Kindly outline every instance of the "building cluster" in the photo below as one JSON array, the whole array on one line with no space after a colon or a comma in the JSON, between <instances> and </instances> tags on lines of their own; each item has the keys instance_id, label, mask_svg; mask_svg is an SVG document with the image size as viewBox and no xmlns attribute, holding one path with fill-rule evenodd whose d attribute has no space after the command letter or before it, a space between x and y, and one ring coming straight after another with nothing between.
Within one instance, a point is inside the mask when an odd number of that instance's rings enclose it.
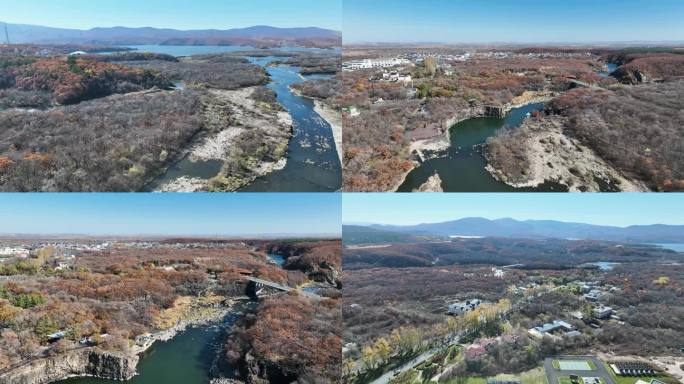
<instances>
[{"instance_id":1,"label":"building cluster","mask_svg":"<svg viewBox=\"0 0 684 384\"><path fill-rule=\"evenodd\" d=\"M404 85L409 84L412 82L412 78L410 74L402 74L396 71L387 71L383 73L382 78L383 81L399 83L406 84Z\"/></svg>"},{"instance_id":2,"label":"building cluster","mask_svg":"<svg viewBox=\"0 0 684 384\"><path fill-rule=\"evenodd\" d=\"M550 323L546 323L529 329L529 333L534 337L539 338L543 338L544 336L548 336L553 338L557 338L562 336L573 337L581 335L581 334L574 325L573 325L561 320L555 320Z\"/></svg>"},{"instance_id":3,"label":"building cluster","mask_svg":"<svg viewBox=\"0 0 684 384\"><path fill-rule=\"evenodd\" d=\"M451 304L448 307L448 314L451 315L456 316L464 314L464 313L472 311L484 303L479 299L470 299L465 301Z\"/></svg>"},{"instance_id":4,"label":"building cluster","mask_svg":"<svg viewBox=\"0 0 684 384\"><path fill-rule=\"evenodd\" d=\"M0 262L2 262L2 258L26 258L30 255L30 250L24 247L17 246L17 247L7 246L0 249Z\"/></svg>"},{"instance_id":5,"label":"building cluster","mask_svg":"<svg viewBox=\"0 0 684 384\"><path fill-rule=\"evenodd\" d=\"M402 58L383 58L379 59L367 59L344 62L342 65L342 69L345 71L350 71L366 69L370 69L387 68L409 64L411 62L409 60Z\"/></svg>"},{"instance_id":6,"label":"building cluster","mask_svg":"<svg viewBox=\"0 0 684 384\"><path fill-rule=\"evenodd\" d=\"M473 53L468 52L457 54L433 53L417 52L405 54L403 57L412 62L419 63L424 61L427 57L434 58L438 62L457 61L464 62L470 59Z\"/></svg>"}]
</instances>

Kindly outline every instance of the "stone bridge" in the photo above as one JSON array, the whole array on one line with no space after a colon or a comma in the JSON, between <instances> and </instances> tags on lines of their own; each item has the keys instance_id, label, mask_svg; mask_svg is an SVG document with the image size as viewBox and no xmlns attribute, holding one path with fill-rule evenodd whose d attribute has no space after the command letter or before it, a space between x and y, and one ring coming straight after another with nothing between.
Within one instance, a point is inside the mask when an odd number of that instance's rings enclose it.
<instances>
[{"instance_id":1,"label":"stone bridge","mask_svg":"<svg viewBox=\"0 0 684 384\"><path fill-rule=\"evenodd\" d=\"M275 292L279 291L284 292L296 291L302 295L312 299L319 299L322 297L312 292L304 291L294 288L270 281L253 277L246 277L249 282L247 292L250 297L262 297L268 295L268 292Z\"/></svg>"}]
</instances>

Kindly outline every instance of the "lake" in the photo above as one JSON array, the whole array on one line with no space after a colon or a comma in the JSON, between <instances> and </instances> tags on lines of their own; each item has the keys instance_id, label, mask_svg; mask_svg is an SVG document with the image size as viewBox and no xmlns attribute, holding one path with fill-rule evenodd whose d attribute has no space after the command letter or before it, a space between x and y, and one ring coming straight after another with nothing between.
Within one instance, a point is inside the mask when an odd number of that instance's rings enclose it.
<instances>
[{"instance_id":1,"label":"lake","mask_svg":"<svg viewBox=\"0 0 684 384\"><path fill-rule=\"evenodd\" d=\"M684 252L684 243L653 243L650 245L654 245L659 246L663 248L672 250L678 252Z\"/></svg>"},{"instance_id":2,"label":"lake","mask_svg":"<svg viewBox=\"0 0 684 384\"><path fill-rule=\"evenodd\" d=\"M598 261L600 262L591 262L580 265L580 267L585 267L583 266L592 267L598 267L599 270L604 271L609 271L613 269L616 265L620 265L622 263L614 262Z\"/></svg>"},{"instance_id":3,"label":"lake","mask_svg":"<svg viewBox=\"0 0 684 384\"><path fill-rule=\"evenodd\" d=\"M220 348L225 339L227 329L234 324L238 317L236 312L228 315L220 325L210 325L190 328L166 342L156 342L141 356L137 369L139 374L126 383L133 384L206 384L215 376L233 377L232 371L226 366ZM74 378L56 382L63 384L108 384L119 383L119 381L94 378Z\"/></svg>"},{"instance_id":4,"label":"lake","mask_svg":"<svg viewBox=\"0 0 684 384\"><path fill-rule=\"evenodd\" d=\"M166 54L178 57L183 56L187 56L209 54L226 53L240 51L258 50L256 48L249 46L189 46L157 45L133 45L126 48L132 48L138 51ZM338 52L338 49L305 48L301 47L281 47L272 49L290 52Z\"/></svg>"},{"instance_id":5,"label":"lake","mask_svg":"<svg viewBox=\"0 0 684 384\"><path fill-rule=\"evenodd\" d=\"M553 182L547 182L536 188L521 188L517 189L495 179L485 168L487 162L482 152L484 143L500 129L506 126L519 126L526 117L527 113L543 109L544 105L540 103L536 103L513 109L503 118L485 117L477 117L465 120L452 126L450 130L451 146L441 157L428 160L422 163L408 174L403 184L399 187L398 192L410 192L424 184L431 175L438 173L442 181L442 186L445 192L502 192L525 191L567 191L566 187Z\"/></svg>"},{"instance_id":6,"label":"lake","mask_svg":"<svg viewBox=\"0 0 684 384\"><path fill-rule=\"evenodd\" d=\"M293 119L294 134L289 143L286 166L282 170L278 170L256 180L241 190L247 192L332 192L341 189L341 167L331 127L314 109L314 102L310 99L293 94L290 89L290 85L303 82L306 78L319 79L330 77L323 75L301 76L297 67L283 65L275 66L267 66L271 62L285 58L269 56L270 57L244 57L253 63L264 67L272 77L268 87L276 92L278 101L291 115ZM194 162L184 158L171 166L167 172L152 183L152 188L182 176L210 179L218 174L222 165L222 161L212 161ZM171 46L149 45L147 46L129 46L139 51L168 54L177 56L248 51L255 48L243 46ZM293 47L281 47L281 51L324 52L339 52L339 50Z\"/></svg>"}]
</instances>

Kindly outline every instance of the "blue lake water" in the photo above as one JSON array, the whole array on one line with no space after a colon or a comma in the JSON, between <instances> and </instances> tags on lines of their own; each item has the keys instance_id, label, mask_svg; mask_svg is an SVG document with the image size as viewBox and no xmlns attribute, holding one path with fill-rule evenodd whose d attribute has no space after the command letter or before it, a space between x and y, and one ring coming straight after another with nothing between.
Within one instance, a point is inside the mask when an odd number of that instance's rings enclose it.
<instances>
[{"instance_id":1,"label":"blue lake water","mask_svg":"<svg viewBox=\"0 0 684 384\"><path fill-rule=\"evenodd\" d=\"M268 254L268 256L272 261L276 263L280 266L283 266L285 262L285 258L281 255L273 254Z\"/></svg>"},{"instance_id":2,"label":"blue lake water","mask_svg":"<svg viewBox=\"0 0 684 384\"><path fill-rule=\"evenodd\" d=\"M684 252L684 243L654 243L651 245L655 245L668 249L673 250L677 252Z\"/></svg>"}]
</instances>

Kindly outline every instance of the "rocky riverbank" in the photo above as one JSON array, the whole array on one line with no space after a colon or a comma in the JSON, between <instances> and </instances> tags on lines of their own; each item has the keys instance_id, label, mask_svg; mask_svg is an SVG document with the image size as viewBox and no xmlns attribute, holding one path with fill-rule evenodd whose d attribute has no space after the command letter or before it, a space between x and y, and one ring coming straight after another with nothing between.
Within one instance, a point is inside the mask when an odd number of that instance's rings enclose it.
<instances>
[{"instance_id":1,"label":"rocky riverbank","mask_svg":"<svg viewBox=\"0 0 684 384\"><path fill-rule=\"evenodd\" d=\"M548 116L540 119L530 118L524 121L520 127L503 131L489 139L484 153L488 163L486 169L498 180L517 188L538 186L549 180L565 185L571 191L646 191L647 187L637 181L628 180L593 151L578 140L565 135L563 130L564 118L559 116Z\"/></svg>"},{"instance_id":2,"label":"rocky riverbank","mask_svg":"<svg viewBox=\"0 0 684 384\"><path fill-rule=\"evenodd\" d=\"M189 147L181 160L195 163L214 161L220 161L224 164L217 175L209 180L191 175L184 175L164 183L155 189L165 192L228 191L236 191L262 176L285 167L289 141L292 136L293 117L278 104L259 101L253 96L259 87L249 87L236 90L208 90L205 99L204 122L206 134Z\"/></svg>"},{"instance_id":3,"label":"rocky riverbank","mask_svg":"<svg viewBox=\"0 0 684 384\"><path fill-rule=\"evenodd\" d=\"M428 180L417 189L412 192L444 192L441 185L442 181L439 174L435 173L434 175L429 177Z\"/></svg>"},{"instance_id":4,"label":"rocky riverbank","mask_svg":"<svg viewBox=\"0 0 684 384\"><path fill-rule=\"evenodd\" d=\"M331 127L336 148L341 163L343 160L342 133L342 117L340 113L324 102L320 100L314 99L314 109Z\"/></svg>"},{"instance_id":5,"label":"rocky riverbank","mask_svg":"<svg viewBox=\"0 0 684 384\"><path fill-rule=\"evenodd\" d=\"M121 381L131 379L136 373L136 366L139 359L137 355L127 353L106 351L93 347L74 350L55 356L37 359L15 369L0 376L0 382L11 384L45 384L77 376L88 376Z\"/></svg>"}]
</instances>

